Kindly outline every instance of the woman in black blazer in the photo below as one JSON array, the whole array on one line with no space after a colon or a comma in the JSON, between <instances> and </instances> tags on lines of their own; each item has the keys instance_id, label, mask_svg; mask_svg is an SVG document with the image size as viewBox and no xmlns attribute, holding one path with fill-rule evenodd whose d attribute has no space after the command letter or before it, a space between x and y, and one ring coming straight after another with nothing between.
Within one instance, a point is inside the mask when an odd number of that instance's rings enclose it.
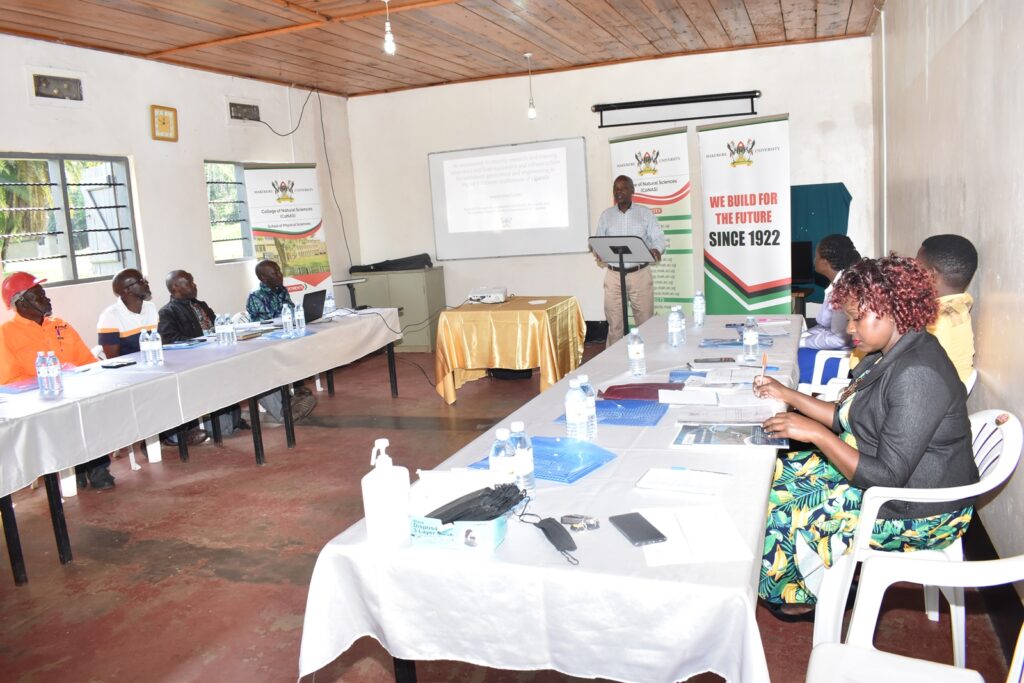
<instances>
[{"instance_id":1,"label":"woman in black blazer","mask_svg":"<svg viewBox=\"0 0 1024 683\"><path fill-rule=\"evenodd\" d=\"M854 345L867 355L854 371L854 380L834 404L790 390L771 378L755 381L755 394L785 401L797 412L778 413L762 425L770 434L812 444L813 449L785 454L778 461L770 497L759 594L777 616L790 619L807 617L813 608L822 564L829 566L833 557L845 552L856 528L863 489L873 486L932 488L966 485L979 480L972 453L965 389L948 357L936 339L924 329L937 315L936 291L930 275L913 259L892 256L880 259L864 259L846 270L834 287L831 306L846 313ZM871 537L873 546L893 550L936 549L945 547L965 531L973 514L972 499L949 503L929 504L892 502L883 506Z\"/></svg>"}]
</instances>

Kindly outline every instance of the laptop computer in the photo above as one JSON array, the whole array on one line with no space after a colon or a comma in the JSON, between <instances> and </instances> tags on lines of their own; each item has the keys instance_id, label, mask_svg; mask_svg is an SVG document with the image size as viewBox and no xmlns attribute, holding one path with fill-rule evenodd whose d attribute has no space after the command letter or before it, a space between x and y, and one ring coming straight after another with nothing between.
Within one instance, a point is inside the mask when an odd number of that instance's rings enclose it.
<instances>
[{"instance_id":1,"label":"laptop computer","mask_svg":"<svg viewBox=\"0 0 1024 683\"><path fill-rule=\"evenodd\" d=\"M326 289L321 289L308 292L303 297L302 304L305 320L307 324L322 318L326 296Z\"/></svg>"}]
</instances>

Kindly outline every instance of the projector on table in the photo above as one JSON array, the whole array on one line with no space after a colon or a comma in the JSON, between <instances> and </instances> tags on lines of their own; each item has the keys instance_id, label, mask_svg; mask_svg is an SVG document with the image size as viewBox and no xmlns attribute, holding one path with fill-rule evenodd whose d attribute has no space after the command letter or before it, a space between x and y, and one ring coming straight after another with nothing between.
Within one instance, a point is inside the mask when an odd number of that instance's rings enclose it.
<instances>
[{"instance_id":1,"label":"projector on table","mask_svg":"<svg viewBox=\"0 0 1024 683\"><path fill-rule=\"evenodd\" d=\"M508 296L506 287L476 287L471 290L468 296L468 300L472 302L490 304L497 304L505 302Z\"/></svg>"}]
</instances>

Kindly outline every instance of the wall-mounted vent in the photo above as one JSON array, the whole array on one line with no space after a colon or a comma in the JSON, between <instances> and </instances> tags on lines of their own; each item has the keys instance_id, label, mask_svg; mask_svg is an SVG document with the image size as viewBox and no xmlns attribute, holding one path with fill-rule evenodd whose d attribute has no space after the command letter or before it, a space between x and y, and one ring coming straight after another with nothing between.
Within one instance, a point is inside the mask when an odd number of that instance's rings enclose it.
<instances>
[{"instance_id":1,"label":"wall-mounted vent","mask_svg":"<svg viewBox=\"0 0 1024 683\"><path fill-rule=\"evenodd\" d=\"M80 79L40 74L33 74L34 92L37 97L55 99L79 101L83 101L82 83Z\"/></svg>"},{"instance_id":2,"label":"wall-mounted vent","mask_svg":"<svg viewBox=\"0 0 1024 683\"><path fill-rule=\"evenodd\" d=\"M260 121L259 107L256 105L229 102L229 115L231 119L254 121Z\"/></svg>"}]
</instances>

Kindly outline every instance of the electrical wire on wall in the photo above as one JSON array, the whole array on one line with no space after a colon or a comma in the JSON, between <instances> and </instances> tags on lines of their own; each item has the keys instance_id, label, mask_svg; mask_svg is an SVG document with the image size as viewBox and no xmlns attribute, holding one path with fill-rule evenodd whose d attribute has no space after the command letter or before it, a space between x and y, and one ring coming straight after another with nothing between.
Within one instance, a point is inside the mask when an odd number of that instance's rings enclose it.
<instances>
[{"instance_id":1,"label":"electrical wire on wall","mask_svg":"<svg viewBox=\"0 0 1024 683\"><path fill-rule=\"evenodd\" d=\"M341 229L346 252L350 266L354 264L349 244L345 222L341 206L336 194L332 168L327 146L322 100L320 92L316 87L309 91L300 110L299 120L293 129L283 133L276 130L266 121L260 120L272 133L280 137L287 137L292 135L300 128L306 107L315 92L318 101L321 135L324 157L326 163L329 179L329 184L333 201L336 207L341 225Z\"/></svg>"}]
</instances>

